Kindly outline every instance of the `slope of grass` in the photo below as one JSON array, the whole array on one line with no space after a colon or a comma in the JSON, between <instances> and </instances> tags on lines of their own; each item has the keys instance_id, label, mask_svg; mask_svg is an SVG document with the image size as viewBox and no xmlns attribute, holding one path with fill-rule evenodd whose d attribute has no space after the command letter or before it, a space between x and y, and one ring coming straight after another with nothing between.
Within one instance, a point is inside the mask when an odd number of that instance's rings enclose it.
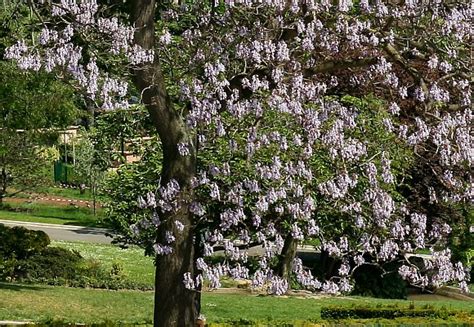
<instances>
[{"instance_id":1,"label":"slope of grass","mask_svg":"<svg viewBox=\"0 0 474 327\"><path fill-rule=\"evenodd\" d=\"M122 249L115 245L101 244L94 244L78 242L52 241L51 245L78 251L84 258L97 260L109 270L113 264L118 264L123 268L123 272L127 279L139 284L147 286L151 288L154 286L154 270L153 259L149 257L145 257L143 250L137 247L131 247L127 249Z\"/></svg>"},{"instance_id":2,"label":"slope of grass","mask_svg":"<svg viewBox=\"0 0 474 327\"><path fill-rule=\"evenodd\" d=\"M119 263L123 268L125 275L130 279L135 281L140 284L152 287L154 283L154 270L153 259L149 257L145 257L142 250L137 247L131 247L127 249L122 249L114 245L102 244L95 244L79 242L52 241L52 246L59 246L80 252L83 257L97 260L99 261L108 268L111 268L114 263ZM222 280L224 287L234 287L236 283L232 280ZM474 284L469 285L471 292L474 292Z\"/></svg>"},{"instance_id":3,"label":"slope of grass","mask_svg":"<svg viewBox=\"0 0 474 327\"><path fill-rule=\"evenodd\" d=\"M203 293L203 312L209 321L219 322L247 320L293 322L298 320L309 321L316 321L321 319L320 314L321 307L331 306L346 307L386 307L395 306L407 308L411 306L418 308L431 307L452 310L457 310L465 312L469 315L474 314L474 303L453 300L445 301L424 301L390 300L361 297L342 297L312 298L261 296L230 294L223 294Z\"/></svg>"},{"instance_id":4,"label":"slope of grass","mask_svg":"<svg viewBox=\"0 0 474 327\"><path fill-rule=\"evenodd\" d=\"M0 283L0 320L28 320L37 321L60 320L68 322L94 323L108 321L127 323L150 323L152 318L153 300L153 292L123 291L113 291L44 286L36 286ZM251 321L275 321L290 323L297 321L315 321L320 320L320 311L322 306L336 305L345 307L358 306L391 306L395 305L407 307L412 302L361 298L357 297L312 299L226 294L203 293L202 311L208 322ZM474 323L472 316L474 308L472 302L450 301L428 302L434 307L455 310L464 310L465 323ZM421 308L428 303L422 302L417 302L415 307Z\"/></svg>"},{"instance_id":5,"label":"slope of grass","mask_svg":"<svg viewBox=\"0 0 474 327\"><path fill-rule=\"evenodd\" d=\"M7 204L7 207L0 210L0 219L33 222L48 223L66 225L73 225L93 227L101 227L100 220L102 216L102 211L99 209L94 217L93 210L87 207L78 207L70 205L64 205L60 204L56 205L36 203L28 203L11 203Z\"/></svg>"},{"instance_id":6,"label":"slope of grass","mask_svg":"<svg viewBox=\"0 0 474 327\"><path fill-rule=\"evenodd\" d=\"M153 304L153 293L128 291L110 291L86 289L80 289L61 287L8 284L0 283L0 320L40 321L57 320L62 320L70 322L77 322L90 323L107 321L137 323L146 323L151 321Z\"/></svg>"}]
</instances>

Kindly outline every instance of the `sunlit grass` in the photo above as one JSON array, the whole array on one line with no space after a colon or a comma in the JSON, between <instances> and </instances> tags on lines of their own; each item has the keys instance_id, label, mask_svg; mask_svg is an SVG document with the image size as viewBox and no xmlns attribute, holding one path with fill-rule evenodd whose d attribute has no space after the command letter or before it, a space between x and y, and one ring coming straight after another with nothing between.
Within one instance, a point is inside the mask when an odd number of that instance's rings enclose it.
<instances>
[{"instance_id":1,"label":"sunlit grass","mask_svg":"<svg viewBox=\"0 0 474 327\"><path fill-rule=\"evenodd\" d=\"M0 283L0 320L34 321L43 322L50 320L62 320L67 322L90 323L109 321L133 323L142 323L151 322L153 303L153 292L125 291L109 291L101 290L46 286L40 285L36 286L30 285L6 284Z\"/></svg>"},{"instance_id":2,"label":"sunlit grass","mask_svg":"<svg viewBox=\"0 0 474 327\"><path fill-rule=\"evenodd\" d=\"M8 210L5 208L0 211L0 219L20 221L46 223L67 225L90 226L101 226L100 220L102 219L103 213L101 209L97 209L96 216L94 216L92 208L60 204L56 205L36 203L25 203L7 203Z\"/></svg>"},{"instance_id":3,"label":"sunlit grass","mask_svg":"<svg viewBox=\"0 0 474 327\"><path fill-rule=\"evenodd\" d=\"M28 320L42 322L56 320L67 322L96 323L110 321L117 323L146 324L151 322L153 307L153 292L127 291L115 291L46 286L40 285L24 285L0 283L0 320ZM464 312L456 322L474 323L474 303L454 300L428 301L389 300L361 297L336 297L314 298L260 296L249 294L224 294L217 292L203 292L202 313L206 316L208 323L218 323L224 325L233 321L236 327L239 322L258 321L267 326L276 326L280 323L297 326L309 326L311 322L321 322L320 309L325 306L358 307L381 307L390 306L424 308L428 306L445 310L458 310ZM51 246L59 246L79 251L83 257L96 260L105 266L110 267L115 263L120 263L127 279L153 286L154 267L152 259L143 255L143 251L136 247L121 249L113 245L53 241ZM450 322L441 320L417 318L413 319L405 318L399 323L437 324ZM390 322L381 320L361 321L357 323L380 323L384 325ZM348 326L357 321L346 322Z\"/></svg>"},{"instance_id":4,"label":"sunlit grass","mask_svg":"<svg viewBox=\"0 0 474 327\"><path fill-rule=\"evenodd\" d=\"M137 247L131 247L127 249L122 249L118 246L106 244L95 244L79 242L52 241L51 245L78 251L84 258L97 260L108 269L112 268L112 264L119 264L122 268L126 279L147 287L152 288L154 284L154 270L153 259L150 257L145 257L143 250Z\"/></svg>"},{"instance_id":5,"label":"sunlit grass","mask_svg":"<svg viewBox=\"0 0 474 327\"><path fill-rule=\"evenodd\" d=\"M80 190L76 188L65 188L53 186L48 187L40 187L35 189L34 192L46 195L53 196L58 196L73 199L92 201L93 199L93 195L90 189L86 189L82 195Z\"/></svg>"},{"instance_id":6,"label":"sunlit grass","mask_svg":"<svg viewBox=\"0 0 474 327\"><path fill-rule=\"evenodd\" d=\"M96 290L90 289L77 289L64 287L38 286L0 283L0 320L24 320L36 321L61 320L65 322L97 323L107 321L126 323L150 323L152 318L153 302L153 292ZM274 325L270 322L285 322L291 324L297 321L320 321L320 307L337 305L342 307L361 306L395 306L408 308L411 304L418 308L423 308L427 305L444 310L461 310L465 312L462 323L474 323L472 312L474 308L472 302L453 301L427 302L416 302L414 305L411 301L370 299L357 297L345 298L294 298L229 294L203 293L202 310L209 323L236 321L266 321L268 325ZM418 317L417 322L432 322L432 320L421 320Z\"/></svg>"}]
</instances>

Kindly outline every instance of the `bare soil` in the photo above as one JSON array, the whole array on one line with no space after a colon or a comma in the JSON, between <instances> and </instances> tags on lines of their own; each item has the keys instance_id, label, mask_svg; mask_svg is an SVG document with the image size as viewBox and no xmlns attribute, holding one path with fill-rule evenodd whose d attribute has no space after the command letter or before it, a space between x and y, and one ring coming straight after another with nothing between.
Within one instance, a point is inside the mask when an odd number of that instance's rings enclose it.
<instances>
[{"instance_id":1,"label":"bare soil","mask_svg":"<svg viewBox=\"0 0 474 327\"><path fill-rule=\"evenodd\" d=\"M53 205L59 205L68 206L73 205L83 207L92 207L92 201L73 199L57 196L48 196L37 194L32 194L30 198L23 198L11 197L3 199L7 203L15 203L19 204L24 203L35 203ZM97 207L100 207L100 204L97 203Z\"/></svg>"}]
</instances>

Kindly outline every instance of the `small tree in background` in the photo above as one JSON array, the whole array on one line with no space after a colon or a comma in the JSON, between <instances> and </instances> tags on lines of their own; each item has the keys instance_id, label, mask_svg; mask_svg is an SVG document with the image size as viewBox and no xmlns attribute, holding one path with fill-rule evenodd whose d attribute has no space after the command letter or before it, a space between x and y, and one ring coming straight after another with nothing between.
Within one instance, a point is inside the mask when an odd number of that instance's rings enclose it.
<instances>
[{"instance_id":1,"label":"small tree in background","mask_svg":"<svg viewBox=\"0 0 474 327\"><path fill-rule=\"evenodd\" d=\"M52 183L52 166L59 153L53 146L57 143L58 136L54 129L63 128L74 122L78 116L77 106L75 102L76 98L71 87L56 80L53 74L21 71L13 64L2 59L0 63L0 202L5 197L24 190ZM28 31L23 26L32 23L31 12L25 7L12 2L3 2L0 6L0 53L4 53L5 47L12 43L13 31L24 36ZM16 191L8 193L10 185L14 187Z\"/></svg>"},{"instance_id":2,"label":"small tree in background","mask_svg":"<svg viewBox=\"0 0 474 327\"><path fill-rule=\"evenodd\" d=\"M26 72L19 72L10 62L0 61L0 199L18 192L52 183L52 171L53 161L57 158L58 152L50 147L57 143L58 135L55 129L64 127L75 121L77 111L71 89L59 82L54 80L50 74L34 74ZM16 190L8 195L7 189L12 185Z\"/></svg>"},{"instance_id":3,"label":"small tree in background","mask_svg":"<svg viewBox=\"0 0 474 327\"><path fill-rule=\"evenodd\" d=\"M127 156L140 157L143 153L146 140L152 137L156 137L156 132L151 124L148 114L142 106L133 105L126 109L110 111L101 111L98 115L94 126L90 134L90 138L97 150L96 163L103 168L108 167L116 167L127 162Z\"/></svg>"},{"instance_id":4,"label":"small tree in background","mask_svg":"<svg viewBox=\"0 0 474 327\"><path fill-rule=\"evenodd\" d=\"M142 143L143 151L140 151L140 160L136 162L122 164L114 170L107 173L101 190L105 196L104 202L105 212L105 221L117 234L116 239L113 241L123 245L130 244L135 244L144 248L147 254L153 256L154 252L153 248L154 242L150 241L150 237L143 235L137 236L129 226L139 223L148 216L147 212L143 210L138 200L145 192L156 192L162 166L162 155L160 149L160 145L157 139L154 138Z\"/></svg>"},{"instance_id":5,"label":"small tree in background","mask_svg":"<svg viewBox=\"0 0 474 327\"><path fill-rule=\"evenodd\" d=\"M93 200L93 209L94 215L96 214L97 194L104 177L105 172L105 168L98 164L98 159L101 155L101 152L98 152L88 131L82 130L80 133L75 146L75 158L74 172L77 177L80 184L79 186L82 194L87 186L90 189Z\"/></svg>"},{"instance_id":6,"label":"small tree in background","mask_svg":"<svg viewBox=\"0 0 474 327\"><path fill-rule=\"evenodd\" d=\"M51 148L40 146L38 141L39 135L26 131L18 131L14 130L0 129L0 205L4 198L33 188L38 186L47 185L52 182L52 168L53 162L57 159L58 153ZM8 189L11 187L15 189Z\"/></svg>"}]
</instances>

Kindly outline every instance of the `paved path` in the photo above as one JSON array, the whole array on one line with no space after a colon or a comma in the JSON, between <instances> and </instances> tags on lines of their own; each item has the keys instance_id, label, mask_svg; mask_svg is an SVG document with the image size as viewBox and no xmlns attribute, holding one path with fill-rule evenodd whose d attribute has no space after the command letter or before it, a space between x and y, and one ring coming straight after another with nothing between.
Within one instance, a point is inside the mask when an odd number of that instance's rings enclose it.
<instances>
[{"instance_id":1,"label":"paved path","mask_svg":"<svg viewBox=\"0 0 474 327\"><path fill-rule=\"evenodd\" d=\"M60 225L40 223L25 222L6 220L0 220L0 224L3 224L7 226L21 226L30 229L44 231L52 240L73 241L79 241L93 243L110 243L113 239L104 235L111 231L101 228L96 228L79 226L65 225Z\"/></svg>"},{"instance_id":2,"label":"paved path","mask_svg":"<svg viewBox=\"0 0 474 327\"><path fill-rule=\"evenodd\" d=\"M29 229L36 230L43 230L52 240L75 241L79 241L93 243L111 243L112 238L105 236L106 233L111 233L109 229L78 226L25 222L6 220L0 220L0 224L4 224L8 226L22 226ZM297 251L300 258L308 260L316 260L319 254L312 246L299 246ZM264 251L263 247L261 245L250 248L248 252L249 255L262 255ZM432 259L432 255L426 254L407 254L405 258L414 257L418 257L429 260ZM222 249L221 251L216 251L216 253L223 253Z\"/></svg>"}]
</instances>

